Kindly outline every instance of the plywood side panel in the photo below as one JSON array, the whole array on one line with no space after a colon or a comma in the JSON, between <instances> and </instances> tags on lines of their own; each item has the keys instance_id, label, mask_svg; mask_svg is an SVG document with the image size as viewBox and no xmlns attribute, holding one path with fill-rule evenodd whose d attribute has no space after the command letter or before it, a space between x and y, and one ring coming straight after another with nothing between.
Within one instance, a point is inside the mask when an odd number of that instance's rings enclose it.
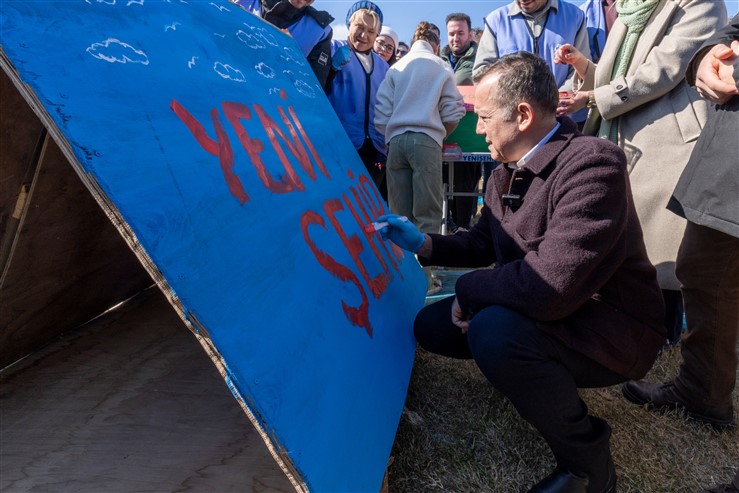
<instances>
[{"instance_id":1,"label":"plywood side panel","mask_svg":"<svg viewBox=\"0 0 739 493\"><path fill-rule=\"evenodd\" d=\"M5 268L20 220L21 215L38 159L43 139L46 133L43 125L14 86L4 71L0 72L0 145L0 278Z\"/></svg>"},{"instance_id":2,"label":"plywood side panel","mask_svg":"<svg viewBox=\"0 0 739 493\"><path fill-rule=\"evenodd\" d=\"M93 318L112 306L140 291L152 283L147 273L85 187L53 140L47 139L41 162L28 197L28 204L16 237L0 292L0 368L42 347L60 334Z\"/></svg>"}]
</instances>

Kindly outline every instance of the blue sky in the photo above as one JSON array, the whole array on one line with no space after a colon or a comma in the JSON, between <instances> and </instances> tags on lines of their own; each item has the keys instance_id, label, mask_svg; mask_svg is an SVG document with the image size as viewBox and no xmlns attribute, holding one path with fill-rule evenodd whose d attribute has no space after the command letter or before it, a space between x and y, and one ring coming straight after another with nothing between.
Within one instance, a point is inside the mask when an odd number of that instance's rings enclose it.
<instances>
[{"instance_id":1,"label":"blue sky","mask_svg":"<svg viewBox=\"0 0 739 493\"><path fill-rule=\"evenodd\" d=\"M418 22L424 20L434 23L441 29L442 39L442 44L446 44L445 18L447 14L454 12L461 12L466 13L471 17L473 25L482 27L482 19L493 10L510 2L510 0L469 0L447 1L423 0L373 0L381 8L385 20L384 24L394 28L401 40L409 43ZM313 5L316 9L328 11L336 20L332 25L339 26L344 26L347 12L356 0L317 0ZM736 14L739 9L739 0L725 0L729 16ZM341 37L340 28L336 27L337 38ZM581 0L571 2L579 4Z\"/></svg>"}]
</instances>

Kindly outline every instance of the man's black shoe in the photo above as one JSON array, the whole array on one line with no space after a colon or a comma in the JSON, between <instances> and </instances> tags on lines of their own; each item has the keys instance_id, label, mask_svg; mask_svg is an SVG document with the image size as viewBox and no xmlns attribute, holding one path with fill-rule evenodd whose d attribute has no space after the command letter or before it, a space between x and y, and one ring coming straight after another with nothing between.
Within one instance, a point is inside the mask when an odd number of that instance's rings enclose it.
<instances>
[{"instance_id":1,"label":"man's black shoe","mask_svg":"<svg viewBox=\"0 0 739 493\"><path fill-rule=\"evenodd\" d=\"M622 386L622 391L625 398L631 402L640 405L646 405L648 409L662 410L677 409L683 410L690 418L710 425L718 431L734 425L733 410L730 405L727 409L695 405L680 396L672 382L662 383L654 383L641 381L629 381Z\"/></svg>"},{"instance_id":2,"label":"man's black shoe","mask_svg":"<svg viewBox=\"0 0 739 493\"><path fill-rule=\"evenodd\" d=\"M537 483L530 489L528 493L615 493L616 489L616 470L609 454L607 471L600 471L605 473L602 478L593 478L595 482L590 481L586 475L574 473L558 467L548 476ZM603 483L599 485L596 483Z\"/></svg>"},{"instance_id":3,"label":"man's black shoe","mask_svg":"<svg viewBox=\"0 0 739 493\"><path fill-rule=\"evenodd\" d=\"M615 469L612 462L609 460L608 478L605 485L599 489L596 485L591 485L589 479L585 476L577 474L558 468L533 487L528 493L615 493L616 489L616 482Z\"/></svg>"},{"instance_id":4,"label":"man's black shoe","mask_svg":"<svg viewBox=\"0 0 739 493\"><path fill-rule=\"evenodd\" d=\"M555 469L552 473L535 485L528 493L587 493L589 481L586 477L582 477L561 469Z\"/></svg>"}]
</instances>

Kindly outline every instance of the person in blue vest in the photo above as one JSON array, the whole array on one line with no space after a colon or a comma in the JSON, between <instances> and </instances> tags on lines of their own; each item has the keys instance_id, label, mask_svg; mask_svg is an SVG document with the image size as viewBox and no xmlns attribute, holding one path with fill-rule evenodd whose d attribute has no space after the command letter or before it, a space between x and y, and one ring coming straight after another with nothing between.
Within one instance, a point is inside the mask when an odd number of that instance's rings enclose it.
<instances>
[{"instance_id":1,"label":"person in blue vest","mask_svg":"<svg viewBox=\"0 0 739 493\"><path fill-rule=\"evenodd\" d=\"M361 0L352 5L347 14L347 25L349 32L346 40L332 40L332 71L327 92L329 100L348 136L383 198L387 202L387 187L385 177L386 148L383 133L376 129L374 123L377 91L389 68L388 64L373 50L375 40L382 27L382 12L375 4L367 0Z\"/></svg>"},{"instance_id":2,"label":"person in blue vest","mask_svg":"<svg viewBox=\"0 0 739 493\"><path fill-rule=\"evenodd\" d=\"M527 51L538 55L547 62L555 77L556 82L561 91L571 92L571 79L574 74L574 69L554 63L554 53L557 47L564 44L573 44L590 59L590 48L585 14L576 6L563 0L515 0L510 4L494 10L484 20L484 29L478 48L473 69L473 75L477 74L483 67L490 64L503 55L520 51ZM583 122L587 117L587 109L569 116L578 123Z\"/></svg>"},{"instance_id":3,"label":"person in blue vest","mask_svg":"<svg viewBox=\"0 0 739 493\"><path fill-rule=\"evenodd\" d=\"M325 89L331 68L331 51L332 29L329 24L335 19L327 12L318 10L312 7L313 0L233 0L237 5L269 22L275 26L288 32L296 41L301 51L308 61L321 86Z\"/></svg>"},{"instance_id":4,"label":"person in blue vest","mask_svg":"<svg viewBox=\"0 0 739 493\"><path fill-rule=\"evenodd\" d=\"M580 9L585 13L591 57L593 62L597 63L602 53L606 41L607 35L617 17L617 12L615 8L615 4L616 0L587 0L580 5Z\"/></svg>"}]
</instances>

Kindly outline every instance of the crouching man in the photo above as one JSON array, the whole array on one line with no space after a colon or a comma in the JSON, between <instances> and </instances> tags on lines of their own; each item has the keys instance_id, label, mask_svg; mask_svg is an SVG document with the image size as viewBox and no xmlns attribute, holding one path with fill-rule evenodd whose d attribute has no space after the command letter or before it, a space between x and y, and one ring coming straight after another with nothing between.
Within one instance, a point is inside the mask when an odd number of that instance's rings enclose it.
<instances>
[{"instance_id":1,"label":"crouching man","mask_svg":"<svg viewBox=\"0 0 739 493\"><path fill-rule=\"evenodd\" d=\"M503 57L476 75L477 133L485 135L493 158L501 163L489 181L481 220L468 232L447 236L420 233L413 225L390 214L379 219L390 223L380 233L405 250L416 252L422 264L461 267L497 267L474 270L458 278L454 296L423 308L416 317L414 331L419 344L428 351L456 358L473 359L493 386L511 401L520 415L543 435L556 458L557 468L529 492L601 493L615 491L616 477L609 446L611 430L606 421L590 415L576 389L609 386L644 375L650 369L666 336L662 323L663 303L654 268L648 260L629 186L624 154L614 143L579 134L570 118L557 119L558 88L547 64L534 54L521 52Z\"/></svg>"}]
</instances>

